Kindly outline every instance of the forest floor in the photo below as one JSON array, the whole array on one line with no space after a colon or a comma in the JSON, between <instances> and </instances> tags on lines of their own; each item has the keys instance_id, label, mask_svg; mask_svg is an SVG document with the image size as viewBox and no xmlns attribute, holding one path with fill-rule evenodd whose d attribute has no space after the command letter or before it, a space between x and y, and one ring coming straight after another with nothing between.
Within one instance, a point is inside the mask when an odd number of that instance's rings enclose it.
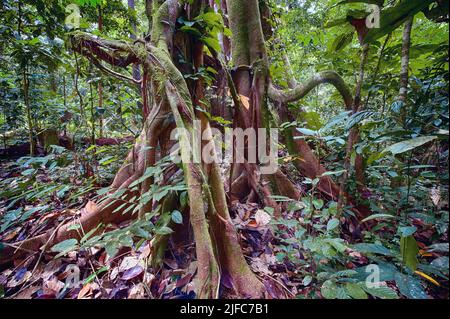
<instances>
[{"instance_id":1,"label":"forest floor","mask_svg":"<svg viewBox=\"0 0 450 319\"><path fill-rule=\"evenodd\" d=\"M149 264L151 245L149 240L143 240L121 249L111 258L103 247L94 247L71 251L55 258L56 253L33 253L22 259L16 259L11 267L0 270L0 298L83 298L102 299L142 298L185 299L195 298L195 278L197 269L194 244L180 244L171 239L164 263L159 269L153 269ZM314 238L309 238L309 251L305 250L306 243L300 244L300 233L305 229L311 232L300 210L291 209L284 212L282 221L274 219L267 211L255 204L234 202L230 208L234 224L237 229L245 256L252 269L265 284L268 298L322 298L331 292L319 285L325 269L335 278L361 274L361 269L371 261L368 256L350 247L357 241L343 231L333 237L325 237L319 232L316 237L323 239L321 251L316 253L311 244ZM96 184L87 182L79 172L80 161L61 163L61 157L47 156L37 168L18 160L4 160L0 162L0 182L3 195L0 204L0 242L4 245L9 245L39 234L79 217L85 205L98 197L97 190L108 184L108 177ZM432 226L416 221L417 232L416 237L422 247L419 258L430 261L443 255L438 251L427 251L426 247L435 233ZM448 298L448 278L444 275L426 287L426 294L434 298ZM222 276L220 297L234 298L231 281L226 276ZM339 252L338 271L334 270L333 252L328 259L326 249L333 247ZM322 216L318 216L314 221L315 228L328 227ZM395 281L387 280L384 284L394 292L400 291ZM381 237L394 233L395 229L382 228L377 230ZM71 285L74 272L80 280L77 285ZM330 205L323 199L317 199L322 207ZM112 229L126 227L128 223L120 225L111 225ZM437 240L443 242L448 240L446 233ZM350 227L342 218L342 230Z\"/></svg>"}]
</instances>

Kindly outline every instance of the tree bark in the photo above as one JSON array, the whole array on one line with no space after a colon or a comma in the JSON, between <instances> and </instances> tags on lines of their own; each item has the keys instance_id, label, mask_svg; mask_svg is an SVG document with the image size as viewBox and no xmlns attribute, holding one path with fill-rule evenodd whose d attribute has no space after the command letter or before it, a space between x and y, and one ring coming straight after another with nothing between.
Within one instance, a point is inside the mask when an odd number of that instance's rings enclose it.
<instances>
[{"instance_id":1,"label":"tree bark","mask_svg":"<svg viewBox=\"0 0 450 319\"><path fill-rule=\"evenodd\" d=\"M400 112L400 122L404 123L406 119L407 109L406 107L408 90L409 76L409 64L410 56L411 38L411 34L413 23L413 16L406 20L403 33L402 42L401 65L400 82L400 86L398 99L402 104Z\"/></svg>"}]
</instances>

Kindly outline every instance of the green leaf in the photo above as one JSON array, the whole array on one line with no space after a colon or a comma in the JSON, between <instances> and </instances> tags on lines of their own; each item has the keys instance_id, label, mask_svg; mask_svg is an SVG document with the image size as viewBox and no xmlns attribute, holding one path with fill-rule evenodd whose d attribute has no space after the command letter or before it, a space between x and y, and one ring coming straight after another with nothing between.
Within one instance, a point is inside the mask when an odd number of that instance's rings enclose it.
<instances>
[{"instance_id":1,"label":"green leaf","mask_svg":"<svg viewBox=\"0 0 450 319\"><path fill-rule=\"evenodd\" d=\"M85 285L91 282L100 274L107 271L109 269L108 266L105 266L101 268L87 277L83 284Z\"/></svg>"},{"instance_id":2,"label":"green leaf","mask_svg":"<svg viewBox=\"0 0 450 319\"><path fill-rule=\"evenodd\" d=\"M377 261L377 264L371 264L364 266L356 268L358 274L352 277L360 281L366 281L373 272L373 268L379 271L380 278L379 279L381 282L386 281L390 281L394 280L395 273L399 270L392 264L388 262Z\"/></svg>"},{"instance_id":3,"label":"green leaf","mask_svg":"<svg viewBox=\"0 0 450 319\"><path fill-rule=\"evenodd\" d=\"M396 218L396 216L389 214L374 214L362 220L361 223L362 223L375 219L383 219Z\"/></svg>"},{"instance_id":4,"label":"green leaf","mask_svg":"<svg viewBox=\"0 0 450 319\"><path fill-rule=\"evenodd\" d=\"M352 115L348 120L345 127L346 130L350 130L350 129L364 120L376 114L375 112L369 111L361 111Z\"/></svg>"},{"instance_id":5,"label":"green leaf","mask_svg":"<svg viewBox=\"0 0 450 319\"><path fill-rule=\"evenodd\" d=\"M352 283L346 283L346 284L345 288L348 294L349 295L354 299L368 299L368 295L367 294L358 284Z\"/></svg>"},{"instance_id":6,"label":"green leaf","mask_svg":"<svg viewBox=\"0 0 450 319\"><path fill-rule=\"evenodd\" d=\"M151 235L148 231L140 227L137 227L133 229L133 233L142 238L147 239L151 239L152 236Z\"/></svg>"},{"instance_id":7,"label":"green leaf","mask_svg":"<svg viewBox=\"0 0 450 319\"><path fill-rule=\"evenodd\" d=\"M350 299L349 295L347 293L346 289L340 285L339 287L338 285L337 292L337 296L336 294L337 299Z\"/></svg>"},{"instance_id":8,"label":"green leaf","mask_svg":"<svg viewBox=\"0 0 450 319\"><path fill-rule=\"evenodd\" d=\"M71 225L71 226L67 228L67 231L71 231L76 230L81 228L81 225L79 224L75 224Z\"/></svg>"},{"instance_id":9,"label":"green leaf","mask_svg":"<svg viewBox=\"0 0 450 319\"><path fill-rule=\"evenodd\" d=\"M132 247L134 242L133 243L133 238L129 235L124 235L119 238L119 243L123 246L128 247Z\"/></svg>"},{"instance_id":10,"label":"green leaf","mask_svg":"<svg viewBox=\"0 0 450 319\"><path fill-rule=\"evenodd\" d=\"M328 280L324 282L321 288L321 293L324 298L329 299L335 299L337 298L338 288L336 284L336 283L331 280Z\"/></svg>"},{"instance_id":11,"label":"green leaf","mask_svg":"<svg viewBox=\"0 0 450 319\"><path fill-rule=\"evenodd\" d=\"M449 243L437 243L428 247L428 252L440 252L449 253Z\"/></svg>"},{"instance_id":12,"label":"green leaf","mask_svg":"<svg viewBox=\"0 0 450 319\"><path fill-rule=\"evenodd\" d=\"M85 5L85 4L90 6L94 6L94 7L101 4L103 0L74 0L75 3L81 5Z\"/></svg>"},{"instance_id":13,"label":"green leaf","mask_svg":"<svg viewBox=\"0 0 450 319\"><path fill-rule=\"evenodd\" d=\"M324 177L334 175L340 175L345 172L347 171L345 170L341 170L337 171L328 171L320 175L322 177Z\"/></svg>"},{"instance_id":14,"label":"green leaf","mask_svg":"<svg viewBox=\"0 0 450 319\"><path fill-rule=\"evenodd\" d=\"M329 220L327 224L327 231L331 231L338 227L339 225L339 220L337 218L333 218Z\"/></svg>"},{"instance_id":15,"label":"green leaf","mask_svg":"<svg viewBox=\"0 0 450 319\"><path fill-rule=\"evenodd\" d=\"M211 37L202 37L200 40L210 49L214 50L215 52L220 53L221 51L221 47L219 42L217 38Z\"/></svg>"},{"instance_id":16,"label":"green leaf","mask_svg":"<svg viewBox=\"0 0 450 319\"><path fill-rule=\"evenodd\" d=\"M186 25L182 27L181 26L180 31L187 33L189 33L193 35L198 38L200 38L202 37L202 33L196 28L191 26L186 26Z\"/></svg>"},{"instance_id":17,"label":"green leaf","mask_svg":"<svg viewBox=\"0 0 450 319\"><path fill-rule=\"evenodd\" d=\"M316 209L319 210L324 206L324 201L321 199L313 199L313 204Z\"/></svg>"},{"instance_id":18,"label":"green leaf","mask_svg":"<svg viewBox=\"0 0 450 319\"><path fill-rule=\"evenodd\" d=\"M354 34L354 30L351 30L351 31L338 35L334 41L331 46L331 51L335 51L335 52L339 51L343 49L352 42Z\"/></svg>"},{"instance_id":19,"label":"green leaf","mask_svg":"<svg viewBox=\"0 0 450 319\"><path fill-rule=\"evenodd\" d=\"M155 233L159 235L167 235L173 233L173 230L171 228L165 226L155 229Z\"/></svg>"},{"instance_id":20,"label":"green leaf","mask_svg":"<svg viewBox=\"0 0 450 319\"><path fill-rule=\"evenodd\" d=\"M417 228L413 226L409 227L399 227L399 231L401 235L401 236L406 237L414 234L417 230Z\"/></svg>"},{"instance_id":21,"label":"green leaf","mask_svg":"<svg viewBox=\"0 0 450 319\"><path fill-rule=\"evenodd\" d=\"M181 213L177 210L176 210L172 212L171 218L174 223L178 224L182 224L183 222L183 217Z\"/></svg>"},{"instance_id":22,"label":"green leaf","mask_svg":"<svg viewBox=\"0 0 450 319\"><path fill-rule=\"evenodd\" d=\"M437 136L422 136L416 138L400 142L392 145L388 147L383 151L386 152L390 152L394 155L400 154L411 150L421 146L427 143L436 139L437 139Z\"/></svg>"},{"instance_id":23,"label":"green leaf","mask_svg":"<svg viewBox=\"0 0 450 319\"><path fill-rule=\"evenodd\" d=\"M357 244L353 245L353 249L358 251L362 253L368 253L379 254L387 256L392 256L392 254L390 250L383 246L378 244L360 243L361 244Z\"/></svg>"},{"instance_id":24,"label":"green leaf","mask_svg":"<svg viewBox=\"0 0 450 319\"><path fill-rule=\"evenodd\" d=\"M375 297L383 299L397 299L399 298L396 292L392 289L388 287L383 286L377 287L370 287L370 288L365 285L362 286L366 292Z\"/></svg>"},{"instance_id":25,"label":"green leaf","mask_svg":"<svg viewBox=\"0 0 450 319\"><path fill-rule=\"evenodd\" d=\"M399 289L401 294L410 299L429 299L429 297L423 289L420 283L421 282L414 277L397 272L395 276L395 281Z\"/></svg>"},{"instance_id":26,"label":"green leaf","mask_svg":"<svg viewBox=\"0 0 450 319\"><path fill-rule=\"evenodd\" d=\"M307 286L311 283L313 278L311 277L313 276L308 275L304 277L302 283L303 286Z\"/></svg>"},{"instance_id":27,"label":"green leaf","mask_svg":"<svg viewBox=\"0 0 450 319\"><path fill-rule=\"evenodd\" d=\"M24 171L20 173L24 176L29 176L35 173L36 171L36 169L31 169L33 168L25 170Z\"/></svg>"},{"instance_id":28,"label":"green leaf","mask_svg":"<svg viewBox=\"0 0 450 319\"><path fill-rule=\"evenodd\" d=\"M116 255L119 249L119 245L117 241L109 240L105 245L105 249L108 256L112 258L113 257Z\"/></svg>"},{"instance_id":29,"label":"green leaf","mask_svg":"<svg viewBox=\"0 0 450 319\"><path fill-rule=\"evenodd\" d=\"M414 271L416 270L418 262L417 255L419 251L419 248L415 239L412 235L404 237L405 236L401 237L400 244L400 250L402 258L402 260L407 267Z\"/></svg>"},{"instance_id":30,"label":"green leaf","mask_svg":"<svg viewBox=\"0 0 450 319\"><path fill-rule=\"evenodd\" d=\"M431 263L431 265L444 272L448 273L449 271L449 257L445 256L444 256L434 259Z\"/></svg>"},{"instance_id":31,"label":"green leaf","mask_svg":"<svg viewBox=\"0 0 450 319\"><path fill-rule=\"evenodd\" d=\"M56 252L61 253L57 255L59 256L63 255L65 254L76 249L78 246L78 240L76 239L68 239L66 240L61 242L53 246L51 249L52 252Z\"/></svg>"},{"instance_id":32,"label":"green leaf","mask_svg":"<svg viewBox=\"0 0 450 319\"><path fill-rule=\"evenodd\" d=\"M318 134L318 132L310 129L304 128L297 128L298 131L303 134L309 136L317 136Z\"/></svg>"},{"instance_id":33,"label":"green leaf","mask_svg":"<svg viewBox=\"0 0 450 319\"><path fill-rule=\"evenodd\" d=\"M347 277L351 277L357 274L357 271L356 271L352 269L349 269L345 270L339 271L333 274L332 277L336 278Z\"/></svg>"}]
</instances>

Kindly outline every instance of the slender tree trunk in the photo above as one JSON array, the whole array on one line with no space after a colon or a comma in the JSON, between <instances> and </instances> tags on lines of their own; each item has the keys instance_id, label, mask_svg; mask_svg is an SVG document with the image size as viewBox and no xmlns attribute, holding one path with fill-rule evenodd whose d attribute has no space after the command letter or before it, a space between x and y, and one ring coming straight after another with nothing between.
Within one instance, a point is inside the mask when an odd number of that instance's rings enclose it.
<instances>
[{"instance_id":1,"label":"slender tree trunk","mask_svg":"<svg viewBox=\"0 0 450 319\"><path fill-rule=\"evenodd\" d=\"M103 108L103 84L101 80L100 80L98 84L98 98L99 118L99 138L103 138L104 121ZM101 6L99 4L98 9L98 29L101 33L103 30L103 18Z\"/></svg>"},{"instance_id":2,"label":"slender tree trunk","mask_svg":"<svg viewBox=\"0 0 450 319\"><path fill-rule=\"evenodd\" d=\"M346 203L345 190L348 179L351 172L351 157L354 150L354 146L359 140L359 134L358 127L354 126L350 130L347 142L346 151L346 155L344 159L344 167L345 171L342 177L340 185L340 195L338 203L338 211L341 212ZM356 113L360 110L362 86L364 81L364 71L369 49L369 45L365 44L362 48L358 80L357 81L354 100L352 108L352 114ZM358 189L362 190L364 182L364 171L362 155L355 153L355 162L354 166L355 170L355 178L358 184Z\"/></svg>"},{"instance_id":3,"label":"slender tree trunk","mask_svg":"<svg viewBox=\"0 0 450 319\"><path fill-rule=\"evenodd\" d=\"M28 67L26 64L23 69L22 79L23 91L23 98L26 110L26 114L28 127L28 135L30 146L30 156L35 156L36 154L36 142L34 136L34 127L32 115L30 102L29 95L29 84L28 71Z\"/></svg>"},{"instance_id":4,"label":"slender tree trunk","mask_svg":"<svg viewBox=\"0 0 450 319\"><path fill-rule=\"evenodd\" d=\"M95 124L95 110L94 103L93 84L91 83L89 84L90 88L91 106L90 110L91 116L91 143L92 145L96 145L95 132L96 125Z\"/></svg>"},{"instance_id":5,"label":"slender tree trunk","mask_svg":"<svg viewBox=\"0 0 450 319\"><path fill-rule=\"evenodd\" d=\"M398 99L402 104L400 112L400 122L404 123L406 119L407 109L406 105L407 103L407 99L409 76L409 64L410 56L411 38L411 34L413 23L413 16L408 19L405 23L402 40L401 66L400 81L400 86Z\"/></svg>"}]
</instances>

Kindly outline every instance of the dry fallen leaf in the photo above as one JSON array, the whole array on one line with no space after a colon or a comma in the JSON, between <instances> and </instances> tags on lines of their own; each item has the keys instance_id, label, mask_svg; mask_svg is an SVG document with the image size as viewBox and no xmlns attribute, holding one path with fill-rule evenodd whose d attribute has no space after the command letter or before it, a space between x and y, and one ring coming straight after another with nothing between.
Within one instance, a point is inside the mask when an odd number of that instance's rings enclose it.
<instances>
[{"instance_id":1,"label":"dry fallen leaf","mask_svg":"<svg viewBox=\"0 0 450 319\"><path fill-rule=\"evenodd\" d=\"M125 257L122 261L119 267L119 272L122 272L134 267L138 265L140 261L139 261L138 257L135 257L131 256L129 257Z\"/></svg>"},{"instance_id":2,"label":"dry fallen leaf","mask_svg":"<svg viewBox=\"0 0 450 319\"><path fill-rule=\"evenodd\" d=\"M247 97L241 94L239 94L239 95L241 102L246 109L249 110L250 108L250 104L249 100L250 101L249 97Z\"/></svg>"},{"instance_id":3,"label":"dry fallen leaf","mask_svg":"<svg viewBox=\"0 0 450 319\"><path fill-rule=\"evenodd\" d=\"M91 285L92 284L88 283L87 284L83 286L83 287L80 291L77 297L77 299L81 299L87 296L92 293Z\"/></svg>"},{"instance_id":4,"label":"dry fallen leaf","mask_svg":"<svg viewBox=\"0 0 450 319\"><path fill-rule=\"evenodd\" d=\"M438 206L439 202L440 202L441 196L440 188L438 187L432 187L430 191L430 197L432 201L435 206Z\"/></svg>"},{"instance_id":5,"label":"dry fallen leaf","mask_svg":"<svg viewBox=\"0 0 450 319\"><path fill-rule=\"evenodd\" d=\"M115 280L117 277L119 273L119 269L120 268L116 267L114 268L113 268L109 276L111 280Z\"/></svg>"},{"instance_id":6,"label":"dry fallen leaf","mask_svg":"<svg viewBox=\"0 0 450 319\"><path fill-rule=\"evenodd\" d=\"M269 224L271 219L271 217L268 213L263 210L259 209L261 210L257 210L254 217L258 227L261 227Z\"/></svg>"},{"instance_id":7,"label":"dry fallen leaf","mask_svg":"<svg viewBox=\"0 0 450 319\"><path fill-rule=\"evenodd\" d=\"M148 258L149 257L151 252L151 248L149 244L148 244L144 246L141 253L139 257L140 259L144 259L144 260Z\"/></svg>"},{"instance_id":8,"label":"dry fallen leaf","mask_svg":"<svg viewBox=\"0 0 450 319\"><path fill-rule=\"evenodd\" d=\"M144 286L142 283L138 283L140 284L133 286L130 290L128 298L131 299L144 299L145 297L145 291Z\"/></svg>"},{"instance_id":9,"label":"dry fallen leaf","mask_svg":"<svg viewBox=\"0 0 450 319\"><path fill-rule=\"evenodd\" d=\"M131 268L125 271L121 279L126 281L135 279L136 278L140 276L144 271L143 267L142 267L138 265L136 266Z\"/></svg>"},{"instance_id":10,"label":"dry fallen leaf","mask_svg":"<svg viewBox=\"0 0 450 319\"><path fill-rule=\"evenodd\" d=\"M58 295L59 292L63 289L64 285L64 283L60 281L55 277L52 277L52 278L44 283L43 289L43 293L46 295Z\"/></svg>"},{"instance_id":11,"label":"dry fallen leaf","mask_svg":"<svg viewBox=\"0 0 450 319\"><path fill-rule=\"evenodd\" d=\"M18 270L11 280L8 282L7 287L10 288L16 287L26 282L30 279L32 275L30 271L28 271L24 268L23 268L19 270Z\"/></svg>"},{"instance_id":12,"label":"dry fallen leaf","mask_svg":"<svg viewBox=\"0 0 450 319\"><path fill-rule=\"evenodd\" d=\"M269 269L267 264L264 262L259 258L253 258L251 264L252 269L256 271L257 272L268 275L273 273L269 270Z\"/></svg>"},{"instance_id":13,"label":"dry fallen leaf","mask_svg":"<svg viewBox=\"0 0 450 319\"><path fill-rule=\"evenodd\" d=\"M32 295L40 289L40 285L35 285L28 287L15 296L16 299L32 299Z\"/></svg>"}]
</instances>

